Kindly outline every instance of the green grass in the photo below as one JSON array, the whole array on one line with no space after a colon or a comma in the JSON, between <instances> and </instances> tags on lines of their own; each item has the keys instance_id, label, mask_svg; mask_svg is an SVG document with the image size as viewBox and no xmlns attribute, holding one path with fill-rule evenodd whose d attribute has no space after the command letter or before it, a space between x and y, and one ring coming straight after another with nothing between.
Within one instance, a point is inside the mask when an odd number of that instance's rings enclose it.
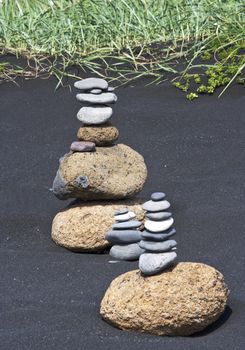
<instances>
[{"instance_id":1,"label":"green grass","mask_svg":"<svg viewBox=\"0 0 245 350\"><path fill-rule=\"evenodd\" d=\"M0 46L1 54L11 53L28 58L30 66L22 70L28 77L55 74L60 82L63 74L69 75L67 68L74 64L98 74L117 79L122 83L143 76L151 76L156 83L163 80L165 71L175 73L178 69L178 61L182 59L186 60L185 72L196 65L196 59L204 54L210 53L214 59L209 65L229 63L229 57L225 56L222 63L217 57L216 53L232 46L235 50L244 48L245 29L244 22L245 5L243 0L119 0L61 0L57 1L25 0L5 0L0 2ZM8 65L0 65L0 77L13 79L15 74L20 74L21 69L12 66L10 71ZM233 76L243 69L244 61L243 53L239 54L237 69Z\"/></svg>"}]
</instances>

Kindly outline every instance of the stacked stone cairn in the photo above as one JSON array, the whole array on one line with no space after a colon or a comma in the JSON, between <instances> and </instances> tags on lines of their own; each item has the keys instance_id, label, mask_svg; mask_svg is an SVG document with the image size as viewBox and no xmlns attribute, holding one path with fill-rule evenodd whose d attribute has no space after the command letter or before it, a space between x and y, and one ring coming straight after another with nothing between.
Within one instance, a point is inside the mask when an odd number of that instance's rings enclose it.
<instances>
[{"instance_id":1,"label":"stacked stone cairn","mask_svg":"<svg viewBox=\"0 0 245 350\"><path fill-rule=\"evenodd\" d=\"M114 214L114 218L116 222L112 227L107 233L105 239L114 245L110 250L110 254L113 258L121 260L138 260L140 255L145 251L139 245L141 238L141 232L139 229L143 226L142 222L135 219L136 217L135 213L125 208L117 211Z\"/></svg>"},{"instance_id":2,"label":"stacked stone cairn","mask_svg":"<svg viewBox=\"0 0 245 350\"><path fill-rule=\"evenodd\" d=\"M144 249L144 253L140 255L139 262L139 268L144 275L154 275L164 270L174 263L177 257L176 251L177 242L171 238L177 232L172 226L174 222L171 212L165 211L170 207L170 203L165 199L166 195L162 192L156 192L151 195L151 199L142 205L143 209L146 210L146 220L144 224L145 229L142 233L142 239L139 244L140 248Z\"/></svg>"},{"instance_id":3,"label":"stacked stone cairn","mask_svg":"<svg viewBox=\"0 0 245 350\"><path fill-rule=\"evenodd\" d=\"M103 79L97 78L89 78L75 82L74 86L82 92L76 95L77 100L85 104L78 112L77 116L78 120L82 122L83 126L79 128L77 136L79 141L72 142L71 151L78 151L82 152L91 151L95 151L95 146L109 146L118 138L119 134L118 129L112 126L109 120L111 118L113 111L109 105L115 103L117 100L117 96L113 93L114 89L113 87L109 87L107 82Z\"/></svg>"}]
</instances>

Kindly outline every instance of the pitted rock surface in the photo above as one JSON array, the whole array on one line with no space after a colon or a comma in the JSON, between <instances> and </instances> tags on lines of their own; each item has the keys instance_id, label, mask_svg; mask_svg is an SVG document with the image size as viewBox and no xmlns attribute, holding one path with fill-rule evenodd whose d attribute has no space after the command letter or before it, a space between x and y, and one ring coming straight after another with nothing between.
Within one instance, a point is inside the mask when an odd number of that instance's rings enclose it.
<instances>
[{"instance_id":1,"label":"pitted rock surface","mask_svg":"<svg viewBox=\"0 0 245 350\"><path fill-rule=\"evenodd\" d=\"M84 126L79 128L77 135L78 139L82 141L90 141L94 142L97 146L107 146L113 144L113 142L117 140L119 135L119 133L118 129L108 122L104 124L96 126Z\"/></svg>"}]
</instances>

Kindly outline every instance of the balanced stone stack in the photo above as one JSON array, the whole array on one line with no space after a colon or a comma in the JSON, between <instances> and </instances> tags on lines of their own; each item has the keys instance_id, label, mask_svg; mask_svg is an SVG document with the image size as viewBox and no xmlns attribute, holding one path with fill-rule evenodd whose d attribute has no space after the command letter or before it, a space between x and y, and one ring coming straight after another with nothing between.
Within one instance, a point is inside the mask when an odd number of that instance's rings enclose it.
<instances>
[{"instance_id":1,"label":"balanced stone stack","mask_svg":"<svg viewBox=\"0 0 245 350\"><path fill-rule=\"evenodd\" d=\"M144 275L154 275L164 270L174 263L177 257L176 251L177 242L171 238L177 232L172 226L174 222L171 212L165 211L170 207L170 203L165 199L166 195L162 192L156 192L151 195L151 200L144 203L142 207L146 212L145 230L142 233L142 239L139 244L140 248L144 249L144 253L139 257L139 268Z\"/></svg>"},{"instance_id":2,"label":"balanced stone stack","mask_svg":"<svg viewBox=\"0 0 245 350\"><path fill-rule=\"evenodd\" d=\"M139 220L143 211L141 207L142 202L138 200L132 202L131 198L141 191L146 180L147 174L147 169L142 156L127 145L115 143L119 135L118 129L109 122L113 113L111 105L118 100L113 90L104 79L96 78L89 78L78 81L73 85L81 91L76 96L77 100L83 102L84 106L77 112L77 118L82 124L77 132L78 141L73 142L70 147L70 151L60 158L59 168L53 183L52 190L56 197L63 200L71 198L79 199L79 203L57 214L53 222L52 231L52 238L58 244L73 250L97 252L109 246L109 242L105 240L105 235L113 223L113 213L117 204L119 208L126 207L135 211ZM104 224L98 230L95 226L98 210ZM74 215L79 211L80 220L76 221ZM86 233L82 238L80 233L84 232L86 226ZM71 223L76 222L76 231Z\"/></svg>"},{"instance_id":3,"label":"balanced stone stack","mask_svg":"<svg viewBox=\"0 0 245 350\"><path fill-rule=\"evenodd\" d=\"M142 225L142 221L135 220L136 216L134 212L130 211L126 208L125 209L117 210L114 214L114 218L116 222L113 226L111 230L107 232L106 236L106 240L113 244L114 244L110 250L110 254L113 258L121 260L137 260L144 251L139 245L141 238L141 231L138 230Z\"/></svg>"}]
</instances>

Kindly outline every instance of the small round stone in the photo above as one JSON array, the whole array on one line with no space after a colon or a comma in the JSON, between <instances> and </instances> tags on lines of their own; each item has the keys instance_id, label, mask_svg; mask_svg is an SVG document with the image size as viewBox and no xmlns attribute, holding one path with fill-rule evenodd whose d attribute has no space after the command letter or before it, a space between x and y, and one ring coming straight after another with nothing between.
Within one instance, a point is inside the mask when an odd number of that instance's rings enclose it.
<instances>
[{"instance_id":1,"label":"small round stone","mask_svg":"<svg viewBox=\"0 0 245 350\"><path fill-rule=\"evenodd\" d=\"M113 229L117 230L126 229L124 230L129 229L135 229L141 226L142 224L142 222L137 220L133 220L133 221L122 222L114 224L112 227Z\"/></svg>"},{"instance_id":2,"label":"small round stone","mask_svg":"<svg viewBox=\"0 0 245 350\"><path fill-rule=\"evenodd\" d=\"M151 252L160 253L169 251L173 248L177 246L177 242L174 240L168 240L161 242L152 241L148 241L142 240L139 244L141 248L146 250L147 251Z\"/></svg>"},{"instance_id":3,"label":"small round stone","mask_svg":"<svg viewBox=\"0 0 245 350\"><path fill-rule=\"evenodd\" d=\"M91 142L79 141L75 141L71 143L70 150L74 152L91 152L96 150L95 143Z\"/></svg>"},{"instance_id":4,"label":"small round stone","mask_svg":"<svg viewBox=\"0 0 245 350\"><path fill-rule=\"evenodd\" d=\"M98 94L102 93L102 90L100 89L94 89L90 90L90 93L94 94Z\"/></svg>"},{"instance_id":5,"label":"small round stone","mask_svg":"<svg viewBox=\"0 0 245 350\"><path fill-rule=\"evenodd\" d=\"M128 209L126 208L121 208L123 209L116 210L114 213L115 217L117 215L122 215L128 213Z\"/></svg>"},{"instance_id":6,"label":"small round stone","mask_svg":"<svg viewBox=\"0 0 245 350\"><path fill-rule=\"evenodd\" d=\"M76 95L76 97L78 101L83 102L94 104L108 104L115 103L117 100L117 96L113 93L108 92L104 92L104 93L99 94L81 93Z\"/></svg>"},{"instance_id":7,"label":"small round stone","mask_svg":"<svg viewBox=\"0 0 245 350\"><path fill-rule=\"evenodd\" d=\"M168 239L169 237L173 236L176 232L177 231L173 228L170 229L163 232L165 233L154 233L146 231L143 231L141 235L143 240L156 241L164 241Z\"/></svg>"},{"instance_id":8,"label":"small round stone","mask_svg":"<svg viewBox=\"0 0 245 350\"><path fill-rule=\"evenodd\" d=\"M156 232L160 232L164 231L168 229L172 226L174 222L173 218L169 218L169 219L162 221L158 221L146 220L144 225L147 230L154 233Z\"/></svg>"},{"instance_id":9,"label":"small round stone","mask_svg":"<svg viewBox=\"0 0 245 350\"><path fill-rule=\"evenodd\" d=\"M170 207L170 203L167 200L157 201L150 200L150 201L145 202L142 206L143 209L150 212L157 212L165 210L169 208Z\"/></svg>"},{"instance_id":10,"label":"small round stone","mask_svg":"<svg viewBox=\"0 0 245 350\"><path fill-rule=\"evenodd\" d=\"M98 105L98 107L93 107L89 106L87 107L83 107L78 111L77 116L78 120L79 120L85 124L89 125L93 125L102 124L109 120L112 115L113 112L111 107Z\"/></svg>"},{"instance_id":11,"label":"small round stone","mask_svg":"<svg viewBox=\"0 0 245 350\"><path fill-rule=\"evenodd\" d=\"M154 221L158 221L165 220L171 217L172 215L172 213L170 212L160 211L162 212L148 212L146 213L146 217Z\"/></svg>"},{"instance_id":12,"label":"small round stone","mask_svg":"<svg viewBox=\"0 0 245 350\"><path fill-rule=\"evenodd\" d=\"M83 79L74 83L74 87L79 89L82 90L90 90L96 88L102 89L103 90L108 88L108 84L104 79L98 78L85 78L87 79Z\"/></svg>"},{"instance_id":13,"label":"small round stone","mask_svg":"<svg viewBox=\"0 0 245 350\"><path fill-rule=\"evenodd\" d=\"M132 219L136 217L136 215L132 212L127 212L129 213L121 214L117 215L114 217L116 221L120 222L124 222Z\"/></svg>"},{"instance_id":14,"label":"small round stone","mask_svg":"<svg viewBox=\"0 0 245 350\"><path fill-rule=\"evenodd\" d=\"M151 199L154 201L159 201L163 200L166 196L166 194L162 192L156 192L151 195Z\"/></svg>"},{"instance_id":15,"label":"small round stone","mask_svg":"<svg viewBox=\"0 0 245 350\"><path fill-rule=\"evenodd\" d=\"M145 253L140 256L139 263L139 268L142 273L146 275L154 275L164 270L174 263L176 261L177 257L177 256L176 252L167 252L163 253Z\"/></svg>"},{"instance_id":16,"label":"small round stone","mask_svg":"<svg viewBox=\"0 0 245 350\"><path fill-rule=\"evenodd\" d=\"M77 135L78 139L84 141L90 141L94 142L97 146L106 146L111 145L118 139L119 135L119 133L118 129L109 122L96 126L83 126L79 128Z\"/></svg>"}]
</instances>

